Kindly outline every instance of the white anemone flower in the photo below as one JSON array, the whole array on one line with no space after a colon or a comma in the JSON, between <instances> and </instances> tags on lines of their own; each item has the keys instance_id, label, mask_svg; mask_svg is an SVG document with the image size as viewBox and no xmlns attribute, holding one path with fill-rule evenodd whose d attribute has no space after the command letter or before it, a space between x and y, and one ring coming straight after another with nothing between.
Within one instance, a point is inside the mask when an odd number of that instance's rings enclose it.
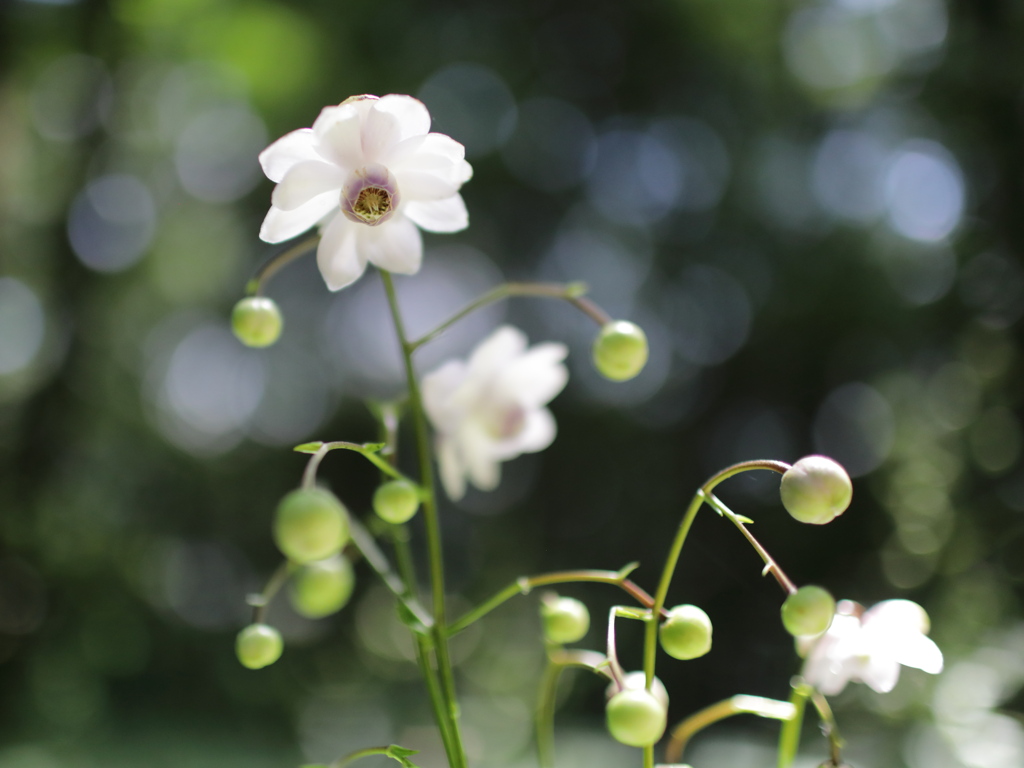
<instances>
[{"instance_id":1,"label":"white anemone flower","mask_svg":"<svg viewBox=\"0 0 1024 768\"><path fill-rule=\"evenodd\" d=\"M422 387L425 410L435 429L441 478L448 496L455 501L465 495L467 479L480 490L494 490L500 481L500 463L526 453L539 451L551 445L556 433L555 419L545 406L565 387L569 373L562 362L568 353L564 344L544 343L529 348L526 336L519 329L503 325L478 345L467 361L449 361L423 378Z\"/></svg>"},{"instance_id":2,"label":"white anemone flower","mask_svg":"<svg viewBox=\"0 0 1024 768\"><path fill-rule=\"evenodd\" d=\"M431 119L425 104L410 96L393 94L379 98L371 95L356 96L322 110L312 127L291 132L267 147L258 157L265 174L277 184L272 193L272 206L261 227L260 238L267 242L279 244L319 224L322 235L317 251L317 264L330 290L338 290L354 282L363 273L368 262L395 273L412 274L420 269L423 246L419 228L433 232L456 232L468 227L468 214L458 190L473 174L462 144L443 134L429 132Z\"/></svg>"},{"instance_id":3,"label":"white anemone flower","mask_svg":"<svg viewBox=\"0 0 1024 768\"><path fill-rule=\"evenodd\" d=\"M853 601L844 600L838 604L836 614L829 629L819 637L800 639L801 647L807 654L802 674L805 680L825 695L835 695L841 692L850 681L863 682L877 692L886 693L892 690L898 681L900 665L916 668L932 674L942 672L943 656L937 645L928 637L929 619L923 608L912 601L899 599L880 602L867 610Z\"/></svg>"}]
</instances>

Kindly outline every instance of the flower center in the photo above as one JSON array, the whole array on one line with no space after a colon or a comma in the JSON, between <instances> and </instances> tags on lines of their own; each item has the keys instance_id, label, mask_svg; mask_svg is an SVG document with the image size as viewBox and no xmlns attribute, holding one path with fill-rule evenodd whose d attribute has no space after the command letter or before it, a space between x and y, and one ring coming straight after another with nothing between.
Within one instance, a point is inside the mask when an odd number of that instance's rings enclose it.
<instances>
[{"instance_id":1,"label":"flower center","mask_svg":"<svg viewBox=\"0 0 1024 768\"><path fill-rule=\"evenodd\" d=\"M483 418L487 433L496 440L507 440L517 436L525 428L526 416L525 410L520 405L507 405L507 406L495 408Z\"/></svg>"},{"instance_id":2,"label":"flower center","mask_svg":"<svg viewBox=\"0 0 1024 768\"><path fill-rule=\"evenodd\" d=\"M391 218L398 206L399 198L397 184L385 166L378 164L374 164L356 170L351 174L342 188L340 203L342 211L349 220L375 227Z\"/></svg>"},{"instance_id":3,"label":"flower center","mask_svg":"<svg viewBox=\"0 0 1024 768\"><path fill-rule=\"evenodd\" d=\"M386 189L379 187L366 187L360 191L353 206L353 213L367 223L374 223L389 212L392 207L392 196Z\"/></svg>"}]
</instances>

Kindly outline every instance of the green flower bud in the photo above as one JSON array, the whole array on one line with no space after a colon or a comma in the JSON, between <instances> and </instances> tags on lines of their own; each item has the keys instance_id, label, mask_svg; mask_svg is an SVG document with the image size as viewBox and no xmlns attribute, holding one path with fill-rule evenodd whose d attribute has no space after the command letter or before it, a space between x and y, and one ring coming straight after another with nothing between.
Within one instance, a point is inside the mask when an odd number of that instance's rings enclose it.
<instances>
[{"instance_id":1,"label":"green flower bud","mask_svg":"<svg viewBox=\"0 0 1024 768\"><path fill-rule=\"evenodd\" d=\"M622 680L622 690L646 690L646 673L642 670L637 670L625 674ZM666 687L658 677L654 676L649 691L667 712L669 704L669 699ZM615 683L611 683L606 690L606 698L609 699L619 691Z\"/></svg>"},{"instance_id":2,"label":"green flower bud","mask_svg":"<svg viewBox=\"0 0 1024 768\"><path fill-rule=\"evenodd\" d=\"M291 603L298 613L308 618L321 618L341 610L350 600L355 583L353 567L346 557L336 556L309 563L299 568L293 576L289 593Z\"/></svg>"},{"instance_id":3,"label":"green flower bud","mask_svg":"<svg viewBox=\"0 0 1024 768\"><path fill-rule=\"evenodd\" d=\"M373 497L373 508L378 516L389 523L400 524L407 522L414 516L420 505L420 498L416 487L409 481L400 479L387 482L378 487Z\"/></svg>"},{"instance_id":4,"label":"green flower bud","mask_svg":"<svg viewBox=\"0 0 1024 768\"><path fill-rule=\"evenodd\" d=\"M265 297L253 296L238 301L232 311L232 327L235 335L242 343L250 347L266 347L272 345L279 337L282 330L283 320L279 309L273 300Z\"/></svg>"},{"instance_id":5,"label":"green flower bud","mask_svg":"<svg viewBox=\"0 0 1024 768\"><path fill-rule=\"evenodd\" d=\"M585 636L589 628L590 619L587 607L581 601L568 597L559 597L553 593L544 596L540 610L546 639L552 643L563 644L577 642Z\"/></svg>"},{"instance_id":6,"label":"green flower bud","mask_svg":"<svg viewBox=\"0 0 1024 768\"><path fill-rule=\"evenodd\" d=\"M847 509L852 499L852 483L845 469L832 459L822 456L813 455L799 459L782 477L780 492L783 505L792 517L801 522L820 525L828 523Z\"/></svg>"},{"instance_id":7,"label":"green flower bud","mask_svg":"<svg viewBox=\"0 0 1024 768\"><path fill-rule=\"evenodd\" d=\"M665 652L676 659L685 660L696 659L708 653L712 644L712 624L706 613L695 605L678 605L669 610L668 616L660 627L659 633L661 645Z\"/></svg>"},{"instance_id":8,"label":"green flower bud","mask_svg":"<svg viewBox=\"0 0 1024 768\"><path fill-rule=\"evenodd\" d=\"M274 523L274 539L281 552L293 562L303 564L326 558L340 551L349 539L347 512L339 500L329 491L317 488L295 490L286 495L278 506Z\"/></svg>"},{"instance_id":9,"label":"green flower bud","mask_svg":"<svg viewBox=\"0 0 1024 768\"><path fill-rule=\"evenodd\" d=\"M667 710L652 694L645 690L623 690L613 696L606 705L606 719L608 730L617 741L633 747L644 747L652 745L658 741L664 733L667 723Z\"/></svg>"},{"instance_id":10,"label":"green flower bud","mask_svg":"<svg viewBox=\"0 0 1024 768\"><path fill-rule=\"evenodd\" d=\"M818 586L806 585L787 597L781 608L782 621L787 631L795 637L819 635L827 630L831 624L836 608L835 600L828 591Z\"/></svg>"},{"instance_id":11,"label":"green flower bud","mask_svg":"<svg viewBox=\"0 0 1024 768\"><path fill-rule=\"evenodd\" d=\"M648 357L648 344L646 336L641 328L632 322L620 320L608 323L601 329L593 345L593 356L595 367L605 377L614 381L626 381L638 375L646 364Z\"/></svg>"},{"instance_id":12,"label":"green flower bud","mask_svg":"<svg viewBox=\"0 0 1024 768\"><path fill-rule=\"evenodd\" d=\"M283 640L277 629L266 624L256 623L246 627L239 632L236 639L236 655L242 665L250 669L259 669L274 663L281 656L283 649Z\"/></svg>"}]
</instances>

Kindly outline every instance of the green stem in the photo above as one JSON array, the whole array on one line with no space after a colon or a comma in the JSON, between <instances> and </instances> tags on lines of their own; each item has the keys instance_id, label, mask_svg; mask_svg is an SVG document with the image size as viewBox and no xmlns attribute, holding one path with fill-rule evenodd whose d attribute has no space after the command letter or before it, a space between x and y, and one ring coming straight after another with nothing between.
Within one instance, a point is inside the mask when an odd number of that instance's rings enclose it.
<instances>
[{"instance_id":1,"label":"green stem","mask_svg":"<svg viewBox=\"0 0 1024 768\"><path fill-rule=\"evenodd\" d=\"M746 471L762 469L783 473L791 466L782 462L768 460L757 460L735 464L720 471L707 480L694 496L682 520L668 555L652 608L652 618L662 615L670 583L675 571L680 553L696 515L705 499L717 485L733 476ZM656 656L658 622L652 619L646 629L644 649L644 667L648 690L653 682Z\"/></svg>"},{"instance_id":2,"label":"green stem","mask_svg":"<svg viewBox=\"0 0 1024 768\"><path fill-rule=\"evenodd\" d=\"M451 624L448 629L449 636L455 635L505 602L515 596L528 594L534 587L566 583L587 582L607 583L618 586L632 596L642 605L649 608L653 605L653 598L640 587L630 580L623 577L621 572L593 570L556 572L530 577L521 577L483 603L469 611Z\"/></svg>"},{"instance_id":3,"label":"green stem","mask_svg":"<svg viewBox=\"0 0 1024 768\"><path fill-rule=\"evenodd\" d=\"M381 275L402 353L407 382L410 411L412 416L419 463L420 484L423 490L423 506L434 620L431 629L441 688L447 707L446 718L451 737L448 753L448 758L452 768L465 768L466 760L458 724L459 715L455 693L454 679L448 646L448 642L442 545L429 437L422 399L411 356L413 349L406 334L391 275L385 270L379 270Z\"/></svg>"},{"instance_id":4,"label":"green stem","mask_svg":"<svg viewBox=\"0 0 1024 768\"><path fill-rule=\"evenodd\" d=\"M293 565L286 559L278 567L271 576L261 593L249 595L246 602L253 607L252 623L262 623L269 605L278 592L287 581L293 569Z\"/></svg>"},{"instance_id":5,"label":"green stem","mask_svg":"<svg viewBox=\"0 0 1024 768\"><path fill-rule=\"evenodd\" d=\"M362 758L377 755L387 755L389 751L389 747L374 747L361 749L339 758L331 763L329 768L342 768L355 761Z\"/></svg>"},{"instance_id":6,"label":"green stem","mask_svg":"<svg viewBox=\"0 0 1024 768\"><path fill-rule=\"evenodd\" d=\"M747 714L789 722L796 716L796 708L792 702L786 702L762 697L739 694L719 702L695 713L672 729L670 740L666 748L666 763L677 764L681 762L683 752L688 742L696 733L717 722L736 715Z\"/></svg>"},{"instance_id":7,"label":"green stem","mask_svg":"<svg viewBox=\"0 0 1024 768\"><path fill-rule=\"evenodd\" d=\"M790 768L794 761L798 750L803 721L806 702L812 689L799 678L794 678L789 703L793 705L794 711L793 717L785 721L780 730L777 764L777 768Z\"/></svg>"},{"instance_id":8,"label":"green stem","mask_svg":"<svg viewBox=\"0 0 1024 768\"><path fill-rule=\"evenodd\" d=\"M757 552L765 564L763 574L771 573L784 591L788 594L794 594L797 590L795 584L788 577L782 569L746 527L744 521L715 496L710 494L705 496L705 501L733 523Z\"/></svg>"},{"instance_id":9,"label":"green stem","mask_svg":"<svg viewBox=\"0 0 1024 768\"><path fill-rule=\"evenodd\" d=\"M835 718L825 696L815 689L810 696L812 702L822 722L822 729L829 741L831 765L838 767L842 765L841 749L846 745L839 732Z\"/></svg>"},{"instance_id":10,"label":"green stem","mask_svg":"<svg viewBox=\"0 0 1024 768\"><path fill-rule=\"evenodd\" d=\"M506 283L489 291L419 338L408 342L407 346L410 352L429 342L460 320L475 311L500 300L515 296L524 296L559 299L566 300L601 326L611 321L611 317L590 300L583 297L587 287L580 283L558 284L523 283Z\"/></svg>"},{"instance_id":11,"label":"green stem","mask_svg":"<svg viewBox=\"0 0 1024 768\"><path fill-rule=\"evenodd\" d=\"M536 734L539 764L541 768L554 768L554 718L558 685L562 671L570 667L580 667L608 677L606 658L597 652L584 650L559 650L548 652L548 662L541 680L536 719Z\"/></svg>"},{"instance_id":12,"label":"green stem","mask_svg":"<svg viewBox=\"0 0 1024 768\"><path fill-rule=\"evenodd\" d=\"M320 239L320 235L316 235L303 240L280 253L274 255L260 266L247 285L246 292L248 296L261 296L266 285L274 274L292 261L308 253L316 246Z\"/></svg>"},{"instance_id":13,"label":"green stem","mask_svg":"<svg viewBox=\"0 0 1024 768\"><path fill-rule=\"evenodd\" d=\"M384 445L383 443L360 444L343 441L305 444L299 447L305 453L312 453L303 475L302 484L304 488L310 488L314 486L319 465L328 452L339 449L350 450L358 453L369 461L382 472L394 478L413 482L392 465L389 461L379 455ZM314 451L311 446L318 446Z\"/></svg>"}]
</instances>

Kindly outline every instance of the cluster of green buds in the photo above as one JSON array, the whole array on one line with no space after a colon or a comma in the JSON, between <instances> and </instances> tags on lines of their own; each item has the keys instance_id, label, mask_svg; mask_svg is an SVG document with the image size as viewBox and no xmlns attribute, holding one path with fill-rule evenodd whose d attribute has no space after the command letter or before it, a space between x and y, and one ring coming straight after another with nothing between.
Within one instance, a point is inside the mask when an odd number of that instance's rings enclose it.
<instances>
[{"instance_id":1,"label":"cluster of green buds","mask_svg":"<svg viewBox=\"0 0 1024 768\"><path fill-rule=\"evenodd\" d=\"M340 610L350 601L354 587L354 574L352 564L341 552L349 540L349 519L347 510L335 495L323 488L299 488L287 494L277 506L273 524L273 537L278 548L287 559L287 573L290 580L289 601L297 613L311 619L323 618ZM243 665L253 670L273 664L283 653L283 641L278 630L258 619L239 633L236 640L236 655Z\"/></svg>"}]
</instances>

